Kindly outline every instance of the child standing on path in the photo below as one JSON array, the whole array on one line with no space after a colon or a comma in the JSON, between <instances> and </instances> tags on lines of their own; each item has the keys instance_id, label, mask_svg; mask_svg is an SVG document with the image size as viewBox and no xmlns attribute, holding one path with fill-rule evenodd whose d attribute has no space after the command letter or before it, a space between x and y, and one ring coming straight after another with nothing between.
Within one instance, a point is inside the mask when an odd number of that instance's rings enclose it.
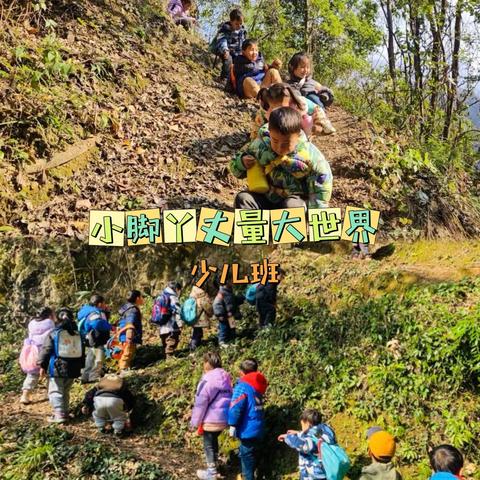
<instances>
[{"instance_id":1,"label":"child standing on path","mask_svg":"<svg viewBox=\"0 0 480 480\"><path fill-rule=\"evenodd\" d=\"M73 311L63 307L57 314L58 322L56 328L47 335L40 354L38 364L41 368L40 373L41 377L47 372L50 378L48 390L49 400L54 412L53 417L49 420L53 423L65 423L69 417L69 405L70 391L75 378L79 378L84 364L84 350L83 343L75 322Z\"/></svg>"},{"instance_id":2,"label":"child standing on path","mask_svg":"<svg viewBox=\"0 0 480 480\"><path fill-rule=\"evenodd\" d=\"M34 345L39 353L47 336L55 327L55 313L52 308L46 307L41 309L37 316L31 320L28 326L28 336L27 341ZM22 388L22 395L19 401L23 404L29 404L31 401L30 393L38 386L40 375L40 367L38 367L27 373Z\"/></svg>"},{"instance_id":3,"label":"child standing on path","mask_svg":"<svg viewBox=\"0 0 480 480\"><path fill-rule=\"evenodd\" d=\"M145 302L140 291L133 290L128 293L127 302L119 309L120 319L117 326L119 330L125 330L119 335L119 340L123 346L122 355L119 361L119 365L120 375L128 374L135 356L137 345L142 344L142 315L139 307Z\"/></svg>"},{"instance_id":4,"label":"child standing on path","mask_svg":"<svg viewBox=\"0 0 480 480\"><path fill-rule=\"evenodd\" d=\"M445 445L440 445L432 449L429 453L430 463L434 473L430 478L430 480L462 480L461 472L463 468L464 464L463 456L459 450L453 446L444 444Z\"/></svg>"},{"instance_id":5,"label":"child standing on path","mask_svg":"<svg viewBox=\"0 0 480 480\"><path fill-rule=\"evenodd\" d=\"M385 431L380 427L372 427L367 431L368 449L368 453L373 462L362 469L360 480L402 480L400 473L396 471L392 461L395 454L396 444L394 437L389 433Z\"/></svg>"},{"instance_id":6,"label":"child standing on path","mask_svg":"<svg viewBox=\"0 0 480 480\"><path fill-rule=\"evenodd\" d=\"M254 474L257 463L258 452L261 440L264 434L264 397L268 384L266 379L262 373L258 372L258 362L254 359L245 359L240 366L240 378L234 388L229 410L228 415L228 423L230 427L230 435L238 438L241 442L240 449L240 456L243 480L254 480Z\"/></svg>"},{"instance_id":7,"label":"child standing on path","mask_svg":"<svg viewBox=\"0 0 480 480\"><path fill-rule=\"evenodd\" d=\"M239 308L245 297L237 296L233 291L233 285L231 281L227 281L225 285L221 286L213 303L213 312L219 323L218 326L218 339L220 347L226 347L230 341L235 340L236 332L236 319L241 318L241 314Z\"/></svg>"},{"instance_id":8,"label":"child standing on path","mask_svg":"<svg viewBox=\"0 0 480 480\"><path fill-rule=\"evenodd\" d=\"M279 283L285 278L285 271L282 269L278 269L278 283L267 282L265 285L259 284L256 289L256 305L259 316L259 325L261 329L273 326L275 324L277 305L277 292Z\"/></svg>"},{"instance_id":9,"label":"child standing on path","mask_svg":"<svg viewBox=\"0 0 480 480\"><path fill-rule=\"evenodd\" d=\"M108 422L112 423L114 434L118 436L122 436L128 417L128 413L134 408L135 399L133 395L126 385L124 379L116 375L107 375L99 381L98 385L86 393L84 400L84 413L92 413L95 424L101 433L106 433L105 427Z\"/></svg>"},{"instance_id":10,"label":"child standing on path","mask_svg":"<svg viewBox=\"0 0 480 480\"><path fill-rule=\"evenodd\" d=\"M242 13L239 9L235 9L230 12L230 21L223 23L220 27L215 39L215 53L221 57L223 62L221 77L223 79L227 79L230 73L231 67L235 58L242 54L242 46L247 37L247 32L243 24L244 22L244 18Z\"/></svg>"},{"instance_id":11,"label":"child standing on path","mask_svg":"<svg viewBox=\"0 0 480 480\"><path fill-rule=\"evenodd\" d=\"M306 409L300 417L301 431L289 431L285 434L279 436L278 440L286 443L289 447L299 451L299 460L300 480L324 480L327 478L323 464L319 456L319 441L324 441L331 444L336 444L335 432L326 424L322 423L322 419L321 415L317 410L311 409Z\"/></svg>"},{"instance_id":12,"label":"child standing on path","mask_svg":"<svg viewBox=\"0 0 480 480\"><path fill-rule=\"evenodd\" d=\"M159 326L159 332L161 341L165 354L166 359L174 356L176 350L180 340L181 329L182 323L180 317L180 306L179 297L183 288L180 282L170 281L167 286L162 292L161 296L167 304L168 313L166 314L165 323Z\"/></svg>"},{"instance_id":13,"label":"child standing on path","mask_svg":"<svg viewBox=\"0 0 480 480\"><path fill-rule=\"evenodd\" d=\"M215 352L207 352L203 357L204 365L203 363L204 373L197 388L194 407L192 412L191 427L198 429L199 434L203 435L205 456L206 456L207 470L197 470L197 477L202 480L213 480L217 478L218 456L219 449L218 438L221 433L227 426L228 411L231 398L232 398L232 385L230 376L222 367L221 359L219 354Z\"/></svg>"},{"instance_id":14,"label":"child standing on path","mask_svg":"<svg viewBox=\"0 0 480 480\"><path fill-rule=\"evenodd\" d=\"M194 285L191 290L190 297L194 298L196 302L197 316L198 320L193 327L192 336L190 342L190 350L194 350L200 346L202 342L204 329L210 327L210 320L213 315L213 308L212 301L207 291Z\"/></svg>"},{"instance_id":15,"label":"child standing on path","mask_svg":"<svg viewBox=\"0 0 480 480\"><path fill-rule=\"evenodd\" d=\"M86 344L86 356L85 367L81 376L82 383L89 383L97 381L103 374L103 366L105 358L104 346L110 338L111 326L107 319L107 306L103 296L95 294L91 297L90 302L79 310L77 317L79 321L79 331Z\"/></svg>"}]
</instances>

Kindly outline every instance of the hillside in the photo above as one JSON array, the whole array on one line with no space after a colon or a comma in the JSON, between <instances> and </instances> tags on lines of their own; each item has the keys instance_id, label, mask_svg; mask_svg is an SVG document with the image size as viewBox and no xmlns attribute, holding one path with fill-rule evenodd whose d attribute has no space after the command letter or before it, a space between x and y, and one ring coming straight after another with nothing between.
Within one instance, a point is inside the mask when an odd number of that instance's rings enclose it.
<instances>
[{"instance_id":1,"label":"hillside","mask_svg":"<svg viewBox=\"0 0 480 480\"><path fill-rule=\"evenodd\" d=\"M364 437L366 426L378 423L388 426L400 439L398 461L406 479L425 479L428 471L424 453L425 442L449 441L462 448L468 460L466 479L479 478L479 459L474 440L479 435L478 410L478 373L480 362L480 336L478 320L480 299L479 242L425 242L399 245L385 261L349 262L341 250L328 253L302 250L278 249L270 256L288 270L288 277L281 286L278 326L268 332L256 333L253 308L245 306L236 347L221 352L226 366L235 378L239 360L248 356L257 356L270 383L267 405L269 463L266 479L295 479L296 458L275 441L276 435L295 425L298 413L306 404L320 408L353 458L352 479L356 479L360 466L366 463ZM80 245L33 245L30 253L14 244L1 247L2 263L0 293L3 298L2 318L10 320L1 334L0 381L4 398L0 407L0 438L3 445L0 461L12 479L30 478L39 468L55 479L88 478L165 478L180 479L193 478L195 469L202 464L200 439L187 432L187 422L196 383L201 373L201 354L214 346L214 329L207 345L190 357L186 348L190 330L185 328L178 358L163 361L156 332L148 324L145 346L138 352L137 369L129 381L139 396L136 431L123 442L97 435L90 420L81 416L63 428L45 427L49 409L42 390L35 395L36 403L25 408L16 402L22 378L16 360L23 332L17 323L40 302L78 306L93 284L105 293L114 311L131 284L130 269L136 272L137 285L154 293L174 271L188 279L189 264L201 255L215 264L223 260L219 253L207 248L203 252L148 249L107 255ZM221 441L224 461L229 461L228 478L236 478L235 443L224 436ZM74 386L73 409L78 413L85 387ZM151 299L143 309L148 316Z\"/></svg>"},{"instance_id":2,"label":"hillside","mask_svg":"<svg viewBox=\"0 0 480 480\"><path fill-rule=\"evenodd\" d=\"M39 13L25 12L20 1L4 11L0 32L0 142L0 162L4 172L0 202L1 231L5 235L59 236L85 238L89 209L133 209L138 207L207 206L231 208L235 193L242 185L228 173L228 160L247 140L254 105L226 95L215 81L204 41L175 27L165 16L162 2L130 0L126 2L113 1L106 3L93 1L55 2ZM335 106L329 113L338 130L336 137L317 138L317 143L331 164L335 179L332 206L362 205L381 210L384 234L433 236L478 234L480 223L478 209L470 194L474 189L467 175L447 185L422 162L397 150L397 144L406 148L405 141L347 113L341 106Z\"/></svg>"}]
</instances>

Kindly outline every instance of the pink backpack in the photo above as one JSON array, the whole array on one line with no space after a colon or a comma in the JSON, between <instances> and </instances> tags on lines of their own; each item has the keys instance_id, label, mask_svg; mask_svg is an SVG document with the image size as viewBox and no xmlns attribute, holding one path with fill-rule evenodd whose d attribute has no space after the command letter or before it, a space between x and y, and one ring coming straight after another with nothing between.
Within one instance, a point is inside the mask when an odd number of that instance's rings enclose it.
<instances>
[{"instance_id":1,"label":"pink backpack","mask_svg":"<svg viewBox=\"0 0 480 480\"><path fill-rule=\"evenodd\" d=\"M31 339L28 338L24 340L24 344L20 354L19 361L22 371L27 374L34 374L39 372L39 368L37 364L39 353L38 347L36 345Z\"/></svg>"}]
</instances>

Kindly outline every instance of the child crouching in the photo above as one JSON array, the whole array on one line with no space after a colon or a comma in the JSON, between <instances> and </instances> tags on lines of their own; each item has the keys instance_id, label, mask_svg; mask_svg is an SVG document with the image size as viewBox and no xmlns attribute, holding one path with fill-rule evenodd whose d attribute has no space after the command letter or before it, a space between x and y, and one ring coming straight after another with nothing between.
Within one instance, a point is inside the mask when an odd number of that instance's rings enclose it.
<instances>
[{"instance_id":1,"label":"child crouching","mask_svg":"<svg viewBox=\"0 0 480 480\"><path fill-rule=\"evenodd\" d=\"M123 379L116 375L107 375L99 381L98 385L85 394L84 402L83 413L92 413L93 418L96 426L101 433L106 433L106 423L112 423L114 434L120 436L122 435L128 419L128 413L133 409L135 401L134 396L127 387Z\"/></svg>"}]
</instances>

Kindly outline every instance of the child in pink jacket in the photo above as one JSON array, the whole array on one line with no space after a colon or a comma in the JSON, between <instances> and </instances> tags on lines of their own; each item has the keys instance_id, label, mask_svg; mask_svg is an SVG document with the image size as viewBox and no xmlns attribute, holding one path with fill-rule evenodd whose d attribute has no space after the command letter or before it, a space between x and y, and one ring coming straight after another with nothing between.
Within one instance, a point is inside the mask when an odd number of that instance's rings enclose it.
<instances>
[{"instance_id":1,"label":"child in pink jacket","mask_svg":"<svg viewBox=\"0 0 480 480\"><path fill-rule=\"evenodd\" d=\"M217 478L217 467L219 446L218 443L218 438L220 434L227 426L228 409L232 395L232 384L230 375L221 368L221 359L218 353L214 352L208 352L203 356L204 364L204 374L201 379L197 388L194 407L192 412L191 425L192 428L197 428L199 434L203 435L204 443L204 448L207 464L207 470L197 470L197 477L202 480L213 480Z\"/></svg>"},{"instance_id":2,"label":"child in pink jacket","mask_svg":"<svg viewBox=\"0 0 480 480\"><path fill-rule=\"evenodd\" d=\"M174 21L177 25L181 25L187 29L190 29L192 25L196 23L196 18L189 16L189 10L192 5L192 0L170 0L167 8L168 12Z\"/></svg>"}]
</instances>

